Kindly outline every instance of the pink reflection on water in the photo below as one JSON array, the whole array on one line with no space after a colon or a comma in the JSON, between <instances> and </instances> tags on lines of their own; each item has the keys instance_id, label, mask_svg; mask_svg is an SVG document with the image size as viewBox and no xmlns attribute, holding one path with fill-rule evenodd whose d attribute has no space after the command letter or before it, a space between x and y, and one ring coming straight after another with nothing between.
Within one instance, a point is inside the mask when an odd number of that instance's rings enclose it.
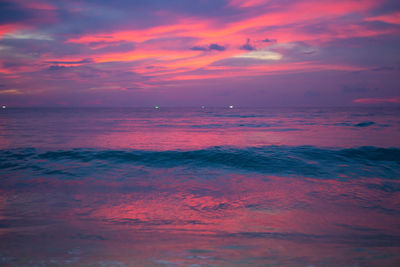
<instances>
[{"instance_id":1,"label":"pink reflection on water","mask_svg":"<svg viewBox=\"0 0 400 267\"><path fill-rule=\"evenodd\" d=\"M229 175L208 180L198 180L187 177L171 177L167 171L160 171L156 179L150 181L134 180L124 182L89 179L82 181L64 181L41 179L26 181L31 185L24 190L7 191L2 203L5 210L14 209L37 225L32 228L21 225L18 233L24 237L24 244L19 243L19 239L9 239L12 245L5 250L11 256L21 249L26 258L32 258L31 253L38 253L35 257L55 258L59 260L73 260L73 249L79 246L79 258L76 263L86 264L104 261L146 265L159 264L163 261L180 265L201 264L251 265L276 264L321 264L321 259L326 258L327 263L344 264L356 263L356 255L368 258L370 263L389 264L399 259L399 249L400 223L392 213L399 212L400 192L386 192L373 189L372 185L379 185L382 181L378 179L366 181L357 180L345 182L335 180L301 179L255 175ZM2 236L7 240L19 227L2 230ZM372 257L383 254L393 253L392 257ZM48 250L53 245L64 252ZM28 251L21 248L27 244L32 248Z\"/></svg>"},{"instance_id":2,"label":"pink reflection on water","mask_svg":"<svg viewBox=\"0 0 400 267\"><path fill-rule=\"evenodd\" d=\"M318 116L307 118L302 118L302 114L283 113L278 116L253 117L249 116L240 117L230 117L230 113L223 117L193 117L189 119L173 118L166 120L160 118L148 120L133 120L124 122L118 126L120 130L102 134L87 140L89 146L102 147L144 149L161 150L190 149L199 149L214 146L231 146L242 147L272 145L285 145L294 146L305 145L338 147L371 146L389 147L394 146L400 146L400 141L395 125L388 127L388 123L395 124L399 121L390 116L374 118L374 125L361 127L356 125L361 121L371 119L367 117L353 119L353 123L346 114L329 114L329 116Z\"/></svg>"},{"instance_id":3,"label":"pink reflection on water","mask_svg":"<svg viewBox=\"0 0 400 267\"><path fill-rule=\"evenodd\" d=\"M393 133L393 129L381 129L374 131L372 135L370 131L364 132L353 129L348 129L320 126L322 127L310 126L298 130L272 129L260 129L256 131L252 129L234 128L230 128L223 130L202 131L180 130L166 130L156 131L148 130L137 132L119 132L111 133L95 136L81 144L73 144L76 146L81 147L85 145L91 147L105 147L117 149L125 148L159 150L171 150L182 149L186 150L199 149L216 146L233 146L240 147L257 146L280 145L296 146L303 145L324 146L333 147L337 146L344 147L363 146L367 145L384 147L399 146L400 144L398 137Z\"/></svg>"},{"instance_id":4,"label":"pink reflection on water","mask_svg":"<svg viewBox=\"0 0 400 267\"><path fill-rule=\"evenodd\" d=\"M217 109L210 111L201 111L194 109L173 109L165 111L157 111L144 109L121 111L117 109L91 110L68 109L55 112L49 109L25 117L25 111L11 112L2 115L0 126L0 148L24 147L49 148L54 149L83 147L117 149L149 149L153 150L198 149L214 146L231 146L242 147L272 145L280 145L299 146L305 145L337 147L371 146L386 147L400 147L398 111L394 110L385 111L379 110L320 110L316 109L299 111L295 109L237 109L233 110Z\"/></svg>"},{"instance_id":5,"label":"pink reflection on water","mask_svg":"<svg viewBox=\"0 0 400 267\"><path fill-rule=\"evenodd\" d=\"M352 161L338 177L327 177L331 166L323 166L321 178L301 177L284 177L284 169L280 166L268 173L279 173L275 176L262 175L255 170L252 174L231 164L215 164L210 160L218 154L208 155L205 161L191 161L187 166L184 158L171 163L165 153L162 157L155 153L148 166L138 159L111 156L107 159L101 158L112 149L192 150L215 146L250 147L268 145L353 147L366 145L387 147L400 146L398 118L391 113L387 115L344 112L304 112L288 111L269 114L269 110L233 111L219 110L205 114L191 110L188 115L181 110L154 114L149 111L118 111L105 109L100 112L89 110L41 111L32 118L27 112L17 113L0 121L0 148L33 147L37 150L5 151L2 156L10 165L1 169L5 175L0 186L0 247L2 263L10 265L87 265L186 266L190 264L228 266L290 265L294 266L321 265L347 266L360 265L393 265L400 261L400 225L399 221L400 185L396 178L396 158L384 163L378 160L369 161L367 156L360 160L354 155L335 162L335 152L328 164L335 164L334 174L340 171L340 165ZM267 157L279 154L272 162L278 165L282 159L294 164L290 157L306 154L289 153L289 149L269 150ZM57 156L43 157L47 150L68 149ZM98 148L103 150L67 150L81 147ZM303 174L301 163L290 171ZM377 170L383 177L373 174L363 177L370 170ZM169 163L159 165L154 155ZM382 164L381 168L370 168L371 163ZM231 153L245 153L249 150L235 150ZM255 151L251 161L258 161ZM197 169L197 163L205 165ZM260 164L269 164L263 159Z\"/></svg>"}]
</instances>

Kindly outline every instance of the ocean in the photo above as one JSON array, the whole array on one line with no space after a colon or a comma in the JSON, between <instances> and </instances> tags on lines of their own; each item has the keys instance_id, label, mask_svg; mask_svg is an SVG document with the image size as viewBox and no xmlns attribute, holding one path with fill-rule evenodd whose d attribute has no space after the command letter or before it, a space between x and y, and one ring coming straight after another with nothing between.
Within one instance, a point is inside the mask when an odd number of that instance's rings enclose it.
<instances>
[{"instance_id":1,"label":"ocean","mask_svg":"<svg viewBox=\"0 0 400 267\"><path fill-rule=\"evenodd\" d=\"M0 111L0 265L5 266L385 266L398 266L400 260L400 108L390 108L175 108L7 108Z\"/></svg>"}]
</instances>

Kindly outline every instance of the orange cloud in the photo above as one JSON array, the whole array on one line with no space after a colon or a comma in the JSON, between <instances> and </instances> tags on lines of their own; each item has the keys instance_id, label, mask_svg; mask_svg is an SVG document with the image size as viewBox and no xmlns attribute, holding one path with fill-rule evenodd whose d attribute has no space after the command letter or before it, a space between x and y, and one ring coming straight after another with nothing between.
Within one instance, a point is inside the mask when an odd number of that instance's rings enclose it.
<instances>
[{"instance_id":1,"label":"orange cloud","mask_svg":"<svg viewBox=\"0 0 400 267\"><path fill-rule=\"evenodd\" d=\"M1 39L3 35L9 33L13 32L21 28L22 26L18 24L2 24L4 25L0 25L0 37Z\"/></svg>"},{"instance_id":2,"label":"orange cloud","mask_svg":"<svg viewBox=\"0 0 400 267\"><path fill-rule=\"evenodd\" d=\"M79 43L86 44L96 42L107 42L126 41L143 42L150 39L175 36L181 36L185 33L195 32L199 30L203 30L206 26L204 22L191 20L187 19L182 19L178 23L170 25L164 25L146 29L126 31L122 31L111 33L102 34L88 35L73 39L68 40L68 42L75 43Z\"/></svg>"},{"instance_id":3,"label":"orange cloud","mask_svg":"<svg viewBox=\"0 0 400 267\"><path fill-rule=\"evenodd\" d=\"M230 6L238 7L240 8L244 8L258 6L266 4L271 1L261 0L230 0L229 3Z\"/></svg>"},{"instance_id":4,"label":"orange cloud","mask_svg":"<svg viewBox=\"0 0 400 267\"><path fill-rule=\"evenodd\" d=\"M37 1L35 2L24 2L23 5L26 8L42 10L57 10L57 7L56 7L52 5L47 2L41 1Z\"/></svg>"},{"instance_id":5,"label":"orange cloud","mask_svg":"<svg viewBox=\"0 0 400 267\"><path fill-rule=\"evenodd\" d=\"M302 2L288 7L285 11L271 12L267 12L258 16L221 25L216 20L210 20L206 21L198 19L181 19L174 24L158 26L146 29L99 34L91 34L76 38L69 39L67 42L87 44L97 42L131 41L139 43L152 39L167 37L193 37L199 39L201 43L209 43L218 42L222 40L227 40L231 43L239 44L245 40L249 33L259 33L260 28L271 26L282 26L297 23L310 21L321 18L325 19L331 17L342 16L349 13L359 12L363 12L372 8L377 5L377 1L368 0L362 1L346 0L344 1L314 1ZM260 38L265 38L265 36L260 36Z\"/></svg>"},{"instance_id":6,"label":"orange cloud","mask_svg":"<svg viewBox=\"0 0 400 267\"><path fill-rule=\"evenodd\" d=\"M396 13L388 14L380 16L365 18L366 21L379 21L392 24L400 24L400 12L394 12Z\"/></svg>"},{"instance_id":7,"label":"orange cloud","mask_svg":"<svg viewBox=\"0 0 400 267\"><path fill-rule=\"evenodd\" d=\"M360 1L350 0L332 1L334 0L320 1L315 0L300 2L287 6L283 9L265 9L262 14L227 23L221 23L217 19L181 18L170 24L141 29L119 31L96 34L89 34L70 39L66 42L88 45L94 51L92 57L95 63L135 61L135 66L130 70L146 75L153 75L165 80L179 80L202 79L248 75L252 76L281 71L340 70L359 70L359 67L312 63L305 65L301 63L279 63L280 59L284 59L285 55L277 57L275 66L242 66L238 69L233 67L224 67L216 71L216 67L211 66L214 62L234 57L244 53L240 48L250 37L256 48L262 49L269 45L261 41L267 37L278 40L280 44L300 41L318 44L337 38L372 36L389 33L394 30L371 30L359 25L344 25L336 24L328 25L329 31L316 34L303 29L305 25L311 25L320 20L333 19L349 14L365 12L379 5L381 1L371 0ZM114 42L135 42L135 50L126 52L102 53L97 44L94 48L92 43L101 43L100 48ZM231 0L230 5L238 8L257 7L263 10L266 1L254 0L249 1ZM218 43L228 48L224 51L195 51L189 49L194 46L206 47L212 43ZM207 74L188 73L199 69L206 70ZM186 46L178 38L190 38ZM281 26L277 29L269 29L266 34L265 27ZM156 69L147 68L149 61Z\"/></svg>"},{"instance_id":8,"label":"orange cloud","mask_svg":"<svg viewBox=\"0 0 400 267\"><path fill-rule=\"evenodd\" d=\"M354 103L373 104L377 104L390 103L400 104L400 97L394 97L392 98L361 98L353 100Z\"/></svg>"},{"instance_id":9,"label":"orange cloud","mask_svg":"<svg viewBox=\"0 0 400 267\"><path fill-rule=\"evenodd\" d=\"M206 69L213 70L218 70L219 72L204 74L183 74L164 79L167 80L191 80L212 79L232 77L232 78L236 77L245 76L249 77L253 76L270 75L281 73L299 73L321 71L331 70L340 71L356 71L365 70L365 68L347 65L329 64L321 64L310 62L297 62L293 63L290 63L266 66L247 66L246 68L240 67L210 67Z\"/></svg>"}]
</instances>

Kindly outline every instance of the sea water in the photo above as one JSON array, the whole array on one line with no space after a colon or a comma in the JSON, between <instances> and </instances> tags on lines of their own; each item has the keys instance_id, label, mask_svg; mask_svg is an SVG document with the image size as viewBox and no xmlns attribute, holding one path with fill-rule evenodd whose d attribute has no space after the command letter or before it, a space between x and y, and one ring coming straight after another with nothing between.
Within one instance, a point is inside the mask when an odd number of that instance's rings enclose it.
<instances>
[{"instance_id":1,"label":"sea water","mask_svg":"<svg viewBox=\"0 0 400 267\"><path fill-rule=\"evenodd\" d=\"M8 108L0 111L0 265L9 266L297 266L396 266L400 261L400 109L395 108L169 108Z\"/></svg>"}]
</instances>

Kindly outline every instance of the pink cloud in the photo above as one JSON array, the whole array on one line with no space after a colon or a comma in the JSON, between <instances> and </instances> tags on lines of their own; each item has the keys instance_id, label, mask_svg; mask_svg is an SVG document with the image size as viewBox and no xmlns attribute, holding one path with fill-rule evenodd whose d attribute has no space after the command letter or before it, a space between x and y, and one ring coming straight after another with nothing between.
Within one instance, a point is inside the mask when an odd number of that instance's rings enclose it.
<instances>
[{"instance_id":1,"label":"pink cloud","mask_svg":"<svg viewBox=\"0 0 400 267\"><path fill-rule=\"evenodd\" d=\"M280 44L295 42L307 42L316 44L338 38L374 36L382 34L391 34L386 30L372 30L356 25L331 25L329 31L317 34L305 31L302 27L326 19L334 19L347 14L365 12L378 5L378 1L366 0L362 2L352 0L334 1L304 1L288 5L283 9L271 10L258 0L249 1L233 0L229 4L239 8L245 8L256 5L266 11L255 16L244 15L239 19L226 23L219 23L218 19L178 17L166 25L159 25L143 29L115 30L110 32L90 33L69 38L66 43L84 44L90 47L94 43L101 42L105 44L116 42L135 42L135 49L131 51L115 52L111 53L92 50L95 63L143 61L147 63L141 63L131 70L142 74L158 75L159 79L164 79L159 75L195 71L200 68L211 70L212 63L225 59L229 59L245 53L240 48L246 40L250 38L256 43L259 50L265 49L270 45L262 42L266 37L265 27L292 25L290 28L268 29L268 37L278 40ZM178 79L206 79L218 77L229 77L233 75L263 75L268 72L259 70L251 74L248 73L254 70L248 66L243 65L240 72L233 74L231 69L227 68L226 74L218 73L200 75L192 73L177 77L169 77L165 80ZM194 46L205 47L213 43L220 43L228 48L224 51L215 52L194 51L189 49ZM146 69L148 61L164 71L155 73L153 69ZM182 42L179 38L191 38L186 47L182 47ZM291 66L277 60L277 64L288 67L287 71L292 71ZM77 58L57 59L60 60L76 60L82 56L77 54ZM359 66L345 66L348 68L359 69ZM315 62L315 66L321 65ZM336 69L336 65L330 68Z\"/></svg>"},{"instance_id":2,"label":"pink cloud","mask_svg":"<svg viewBox=\"0 0 400 267\"><path fill-rule=\"evenodd\" d=\"M400 97L394 97L392 98L361 98L353 100L354 103L373 104L392 103L399 104L400 104Z\"/></svg>"},{"instance_id":3,"label":"pink cloud","mask_svg":"<svg viewBox=\"0 0 400 267\"><path fill-rule=\"evenodd\" d=\"M386 23L395 24L400 24L400 12L394 12L396 13L387 14L379 16L373 17L365 18L366 21L381 21Z\"/></svg>"}]
</instances>

